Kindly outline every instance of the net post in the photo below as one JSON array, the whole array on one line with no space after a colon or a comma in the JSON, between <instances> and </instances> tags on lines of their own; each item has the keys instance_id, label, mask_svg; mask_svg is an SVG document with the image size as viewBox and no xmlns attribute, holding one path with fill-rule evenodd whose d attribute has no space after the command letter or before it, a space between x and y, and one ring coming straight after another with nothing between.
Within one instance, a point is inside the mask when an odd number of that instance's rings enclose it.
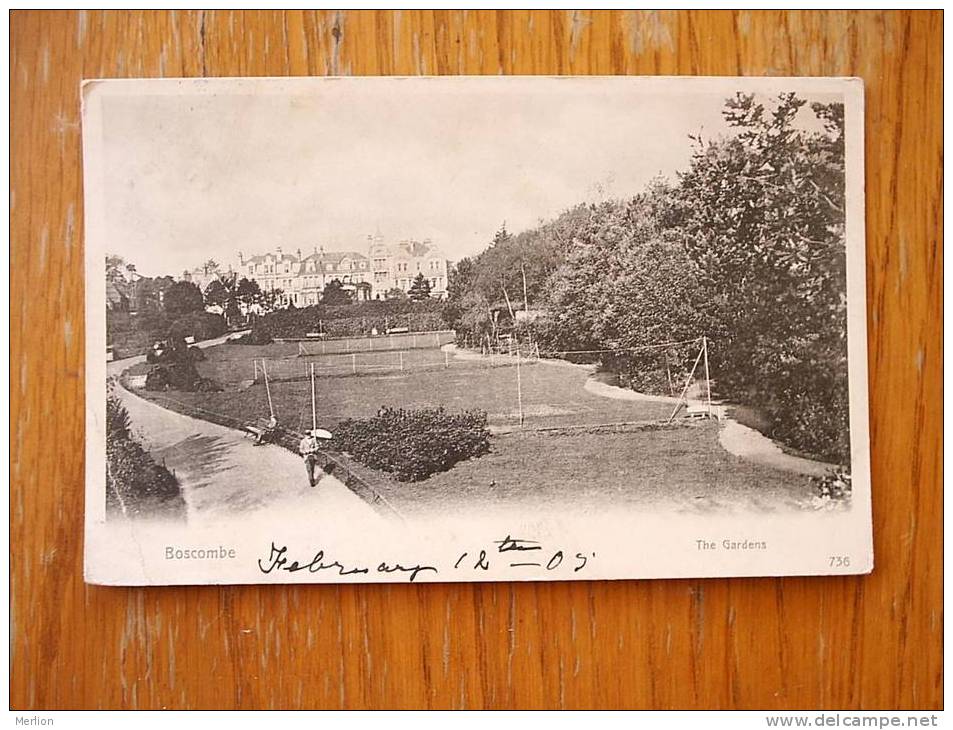
<instances>
[{"instance_id":1,"label":"net post","mask_svg":"<svg viewBox=\"0 0 953 730\"><path fill-rule=\"evenodd\" d=\"M403 360L403 354L402 352L398 352L399 358L399 365L400 371L404 371Z\"/></svg>"},{"instance_id":2,"label":"net post","mask_svg":"<svg viewBox=\"0 0 953 730\"><path fill-rule=\"evenodd\" d=\"M314 363L310 363L311 394L312 402L312 428L317 429L316 420L316 397L315 388L314 367Z\"/></svg>"},{"instance_id":3,"label":"net post","mask_svg":"<svg viewBox=\"0 0 953 730\"><path fill-rule=\"evenodd\" d=\"M519 351L517 348L516 363L517 387L519 422L520 429L522 429L524 424L524 418L522 401L521 380L521 375Z\"/></svg>"},{"instance_id":4,"label":"net post","mask_svg":"<svg viewBox=\"0 0 953 730\"><path fill-rule=\"evenodd\" d=\"M692 368L686 380L686 382L678 399L672 413L666 423L671 423L679 409L682 401L684 399L692 379L704 352L704 348L700 348L699 352L695 360Z\"/></svg>"},{"instance_id":5,"label":"net post","mask_svg":"<svg viewBox=\"0 0 953 730\"><path fill-rule=\"evenodd\" d=\"M352 373L356 374L356 354L352 353L351 357L352 361Z\"/></svg>"},{"instance_id":6,"label":"net post","mask_svg":"<svg viewBox=\"0 0 953 730\"><path fill-rule=\"evenodd\" d=\"M707 336L703 336L703 341L704 363L706 379L707 401L707 413L709 420L712 416L711 385L710 380L709 360L708 353Z\"/></svg>"},{"instance_id":7,"label":"net post","mask_svg":"<svg viewBox=\"0 0 953 730\"><path fill-rule=\"evenodd\" d=\"M264 359L262 359L261 366L265 384L270 414L273 418L275 416L272 398L269 385L267 372Z\"/></svg>"},{"instance_id":8,"label":"net post","mask_svg":"<svg viewBox=\"0 0 953 730\"><path fill-rule=\"evenodd\" d=\"M449 355L448 351L444 350L445 360L445 368L449 368Z\"/></svg>"}]
</instances>

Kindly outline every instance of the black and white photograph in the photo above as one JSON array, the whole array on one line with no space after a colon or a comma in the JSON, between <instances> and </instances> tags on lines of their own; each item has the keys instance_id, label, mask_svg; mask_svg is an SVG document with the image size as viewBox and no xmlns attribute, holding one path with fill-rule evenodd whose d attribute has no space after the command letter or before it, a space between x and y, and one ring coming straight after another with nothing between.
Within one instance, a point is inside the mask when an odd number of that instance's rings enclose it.
<instances>
[{"instance_id":1,"label":"black and white photograph","mask_svg":"<svg viewBox=\"0 0 953 730\"><path fill-rule=\"evenodd\" d=\"M87 295L87 386L86 580L117 585L302 582L513 581L866 573L872 569L864 267L863 85L858 79L638 77L387 78L100 80L83 83L83 110Z\"/></svg>"}]
</instances>

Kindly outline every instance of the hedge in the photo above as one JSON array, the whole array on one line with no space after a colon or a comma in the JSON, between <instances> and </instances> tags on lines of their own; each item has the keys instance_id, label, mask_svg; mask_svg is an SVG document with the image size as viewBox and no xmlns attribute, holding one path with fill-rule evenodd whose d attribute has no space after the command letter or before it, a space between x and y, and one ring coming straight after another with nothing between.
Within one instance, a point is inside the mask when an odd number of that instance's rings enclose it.
<instances>
[{"instance_id":1,"label":"hedge","mask_svg":"<svg viewBox=\"0 0 953 730\"><path fill-rule=\"evenodd\" d=\"M449 414L444 408L409 410L383 407L376 417L368 419L349 419L341 422L335 432L335 440L341 449L369 467L392 473L400 481L418 481L436 473L448 470L458 462L485 454L489 451L489 436L486 413L481 411L467 411Z\"/></svg>"},{"instance_id":2,"label":"hedge","mask_svg":"<svg viewBox=\"0 0 953 730\"><path fill-rule=\"evenodd\" d=\"M311 332L322 331L332 337L344 337L368 334L374 329L383 334L387 328L405 327L413 331L433 331L446 329L448 325L444 315L445 305L436 299L418 302L395 300L361 302L348 305L337 305L333 306L317 305L301 308L290 307L265 314L258 321L259 328L273 338L293 338L304 337Z\"/></svg>"}]
</instances>

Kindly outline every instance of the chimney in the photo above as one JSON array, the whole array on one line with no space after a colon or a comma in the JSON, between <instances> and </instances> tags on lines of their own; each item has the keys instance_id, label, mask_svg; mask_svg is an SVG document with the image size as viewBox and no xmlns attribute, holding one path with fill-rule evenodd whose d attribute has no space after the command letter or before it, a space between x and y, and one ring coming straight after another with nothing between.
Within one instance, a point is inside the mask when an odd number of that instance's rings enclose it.
<instances>
[{"instance_id":1,"label":"chimney","mask_svg":"<svg viewBox=\"0 0 953 730\"><path fill-rule=\"evenodd\" d=\"M279 261L282 257L282 249L280 246L276 247L276 255Z\"/></svg>"},{"instance_id":2,"label":"chimney","mask_svg":"<svg viewBox=\"0 0 953 730\"><path fill-rule=\"evenodd\" d=\"M242 267L244 264L244 258L243 253L242 251L238 251L238 255L240 264Z\"/></svg>"},{"instance_id":3,"label":"chimney","mask_svg":"<svg viewBox=\"0 0 953 730\"><path fill-rule=\"evenodd\" d=\"M301 258L301 253L302 253L300 248L298 248L297 251L297 259L300 260Z\"/></svg>"}]
</instances>

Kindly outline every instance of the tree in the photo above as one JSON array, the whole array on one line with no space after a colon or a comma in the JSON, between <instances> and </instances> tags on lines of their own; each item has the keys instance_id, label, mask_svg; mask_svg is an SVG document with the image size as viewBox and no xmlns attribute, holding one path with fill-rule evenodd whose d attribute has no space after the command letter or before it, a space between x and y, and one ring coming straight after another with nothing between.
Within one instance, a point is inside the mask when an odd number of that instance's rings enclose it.
<instances>
[{"instance_id":1,"label":"tree","mask_svg":"<svg viewBox=\"0 0 953 730\"><path fill-rule=\"evenodd\" d=\"M232 323L240 319L242 315L242 309L239 298L239 283L236 276L232 275L221 275L217 278L210 281L205 290L204 297L206 306L212 306L220 308L227 322Z\"/></svg>"},{"instance_id":2,"label":"tree","mask_svg":"<svg viewBox=\"0 0 953 730\"><path fill-rule=\"evenodd\" d=\"M235 293L238 301L242 307L246 309L252 305L260 302L262 292L257 281L248 279L243 277L237 282Z\"/></svg>"},{"instance_id":3,"label":"tree","mask_svg":"<svg viewBox=\"0 0 953 730\"><path fill-rule=\"evenodd\" d=\"M163 299L163 307L168 317L174 320L193 312L204 311L204 299L202 293L195 284L185 281L177 281L166 290Z\"/></svg>"},{"instance_id":4,"label":"tree","mask_svg":"<svg viewBox=\"0 0 953 730\"><path fill-rule=\"evenodd\" d=\"M205 289L204 295L204 299L206 306L214 306L219 307L224 311L228 305L233 299L234 295L232 289L227 283L220 278L216 278L209 282Z\"/></svg>"},{"instance_id":5,"label":"tree","mask_svg":"<svg viewBox=\"0 0 953 730\"><path fill-rule=\"evenodd\" d=\"M408 293L409 298L413 301L423 301L429 299L431 290L429 281L424 277L423 273L418 273L413 281Z\"/></svg>"},{"instance_id":6,"label":"tree","mask_svg":"<svg viewBox=\"0 0 953 730\"><path fill-rule=\"evenodd\" d=\"M107 281L118 282L126 282L126 274L127 266L125 261L121 256L108 254L105 257L105 272Z\"/></svg>"},{"instance_id":7,"label":"tree","mask_svg":"<svg viewBox=\"0 0 953 730\"><path fill-rule=\"evenodd\" d=\"M341 280L334 279L325 286L321 296L321 303L327 305L336 305L349 304L351 301L350 293L344 289Z\"/></svg>"},{"instance_id":8,"label":"tree","mask_svg":"<svg viewBox=\"0 0 953 730\"><path fill-rule=\"evenodd\" d=\"M282 303L284 296L284 291L278 288L267 290L261 290L258 299L258 303L264 312L268 312L276 310Z\"/></svg>"},{"instance_id":9,"label":"tree","mask_svg":"<svg viewBox=\"0 0 953 730\"><path fill-rule=\"evenodd\" d=\"M690 258L697 264L699 280L719 308L717 316L724 333L717 350L720 383L728 395L764 406L773 422L771 435L812 452L847 462L849 455L846 320L846 275L843 104L814 104L811 109L824 126L824 132L806 132L795 120L806 102L787 92L768 104L741 93L726 102L724 117L738 132L732 137L705 143L697 139L689 169L680 177L679 194L684 214L683 235Z\"/></svg>"}]
</instances>

